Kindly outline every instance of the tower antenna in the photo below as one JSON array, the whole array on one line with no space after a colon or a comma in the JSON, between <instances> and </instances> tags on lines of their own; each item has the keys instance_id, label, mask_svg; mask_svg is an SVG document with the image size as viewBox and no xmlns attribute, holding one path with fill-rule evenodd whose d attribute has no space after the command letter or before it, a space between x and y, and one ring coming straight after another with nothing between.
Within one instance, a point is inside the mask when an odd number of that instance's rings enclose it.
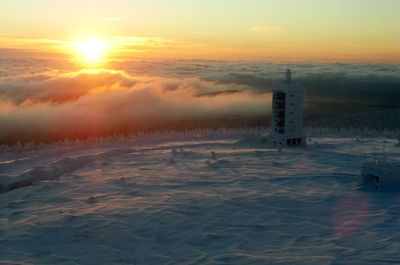
<instances>
[{"instance_id":1,"label":"tower antenna","mask_svg":"<svg viewBox=\"0 0 400 265\"><path fill-rule=\"evenodd\" d=\"M292 80L292 76L291 71L292 70L288 69L286 71L286 78L285 83L290 84Z\"/></svg>"}]
</instances>

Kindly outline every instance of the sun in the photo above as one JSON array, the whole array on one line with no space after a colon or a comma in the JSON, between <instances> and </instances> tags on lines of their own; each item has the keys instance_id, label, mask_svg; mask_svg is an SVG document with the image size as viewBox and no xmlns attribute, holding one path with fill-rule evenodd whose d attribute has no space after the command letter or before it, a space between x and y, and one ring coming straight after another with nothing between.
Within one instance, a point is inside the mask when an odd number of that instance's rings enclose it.
<instances>
[{"instance_id":1,"label":"sun","mask_svg":"<svg viewBox=\"0 0 400 265\"><path fill-rule=\"evenodd\" d=\"M76 53L77 59L78 59L83 63L87 65L97 65L104 61L106 56L106 53L109 47L108 46L106 42L107 41L96 39L85 39L87 40L75 41L73 44L74 49Z\"/></svg>"}]
</instances>

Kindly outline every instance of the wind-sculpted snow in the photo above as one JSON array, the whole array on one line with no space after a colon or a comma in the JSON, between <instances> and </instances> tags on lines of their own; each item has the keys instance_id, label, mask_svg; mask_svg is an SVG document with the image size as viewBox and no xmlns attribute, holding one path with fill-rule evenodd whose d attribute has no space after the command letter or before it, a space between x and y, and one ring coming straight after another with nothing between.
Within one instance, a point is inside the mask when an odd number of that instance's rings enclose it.
<instances>
[{"instance_id":1,"label":"wind-sculpted snow","mask_svg":"<svg viewBox=\"0 0 400 265\"><path fill-rule=\"evenodd\" d=\"M14 176L0 175L0 193L1 191L5 192L31 185L37 182L44 181L58 180L62 176L66 174L70 173L92 162L99 160L103 160L111 156L120 155L133 152L133 150L128 149L124 149L118 150L114 150L92 155L85 155L74 157L66 157L52 163L47 166L36 167L18 176Z\"/></svg>"},{"instance_id":2,"label":"wind-sculpted snow","mask_svg":"<svg viewBox=\"0 0 400 265\"><path fill-rule=\"evenodd\" d=\"M2 175L22 175L31 164L30 174L45 176L31 185L0 194L0 260L6 264L396 264L400 259L400 236L397 232L400 204L398 192L381 193L365 191L360 185L361 164L367 159L381 159L385 143L386 157L400 162L400 155L394 139L370 138L338 138L316 137L309 138L307 148L277 149L258 144L254 133L247 135L240 132L219 137L171 135L142 136L139 141L119 141L112 144L95 144L90 147L56 146L29 152L8 152L0 155Z\"/></svg>"}]
</instances>

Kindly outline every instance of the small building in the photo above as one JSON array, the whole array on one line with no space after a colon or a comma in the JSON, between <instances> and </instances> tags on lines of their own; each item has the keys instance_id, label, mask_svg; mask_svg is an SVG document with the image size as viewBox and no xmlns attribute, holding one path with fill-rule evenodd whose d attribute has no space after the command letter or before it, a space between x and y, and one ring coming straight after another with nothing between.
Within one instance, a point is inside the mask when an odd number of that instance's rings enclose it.
<instances>
[{"instance_id":1,"label":"small building","mask_svg":"<svg viewBox=\"0 0 400 265\"><path fill-rule=\"evenodd\" d=\"M289 68L286 72L286 78L283 84L273 90L272 105L272 144L280 146L297 146L306 144L305 137L303 130L303 111L304 91L304 87L300 84L292 82L292 76L291 71Z\"/></svg>"},{"instance_id":2,"label":"small building","mask_svg":"<svg viewBox=\"0 0 400 265\"><path fill-rule=\"evenodd\" d=\"M367 162L363 163L362 167L361 180L361 184L368 188L373 190L388 191L400 191L400 162L393 162L395 161L388 162L384 160L383 161Z\"/></svg>"}]
</instances>

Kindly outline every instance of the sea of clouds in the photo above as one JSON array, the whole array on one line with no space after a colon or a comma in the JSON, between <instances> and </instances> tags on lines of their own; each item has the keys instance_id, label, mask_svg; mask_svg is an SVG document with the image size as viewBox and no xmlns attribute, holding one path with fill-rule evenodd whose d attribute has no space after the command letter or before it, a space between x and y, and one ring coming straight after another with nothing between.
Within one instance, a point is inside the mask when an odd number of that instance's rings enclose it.
<instances>
[{"instance_id":1,"label":"sea of clouds","mask_svg":"<svg viewBox=\"0 0 400 265\"><path fill-rule=\"evenodd\" d=\"M208 120L220 120L231 117L249 118L268 116L271 108L271 90L283 80L285 69L290 68L294 71L294 79L304 84L307 88L306 101L339 102L350 102L381 105L400 106L400 65L366 64L310 63L284 63L184 60L126 60L114 61L101 70L83 70L66 60L47 58L24 57L0 58L0 143L10 143L29 140L48 141L71 138L135 132L173 127L183 122L192 122Z\"/></svg>"}]
</instances>

